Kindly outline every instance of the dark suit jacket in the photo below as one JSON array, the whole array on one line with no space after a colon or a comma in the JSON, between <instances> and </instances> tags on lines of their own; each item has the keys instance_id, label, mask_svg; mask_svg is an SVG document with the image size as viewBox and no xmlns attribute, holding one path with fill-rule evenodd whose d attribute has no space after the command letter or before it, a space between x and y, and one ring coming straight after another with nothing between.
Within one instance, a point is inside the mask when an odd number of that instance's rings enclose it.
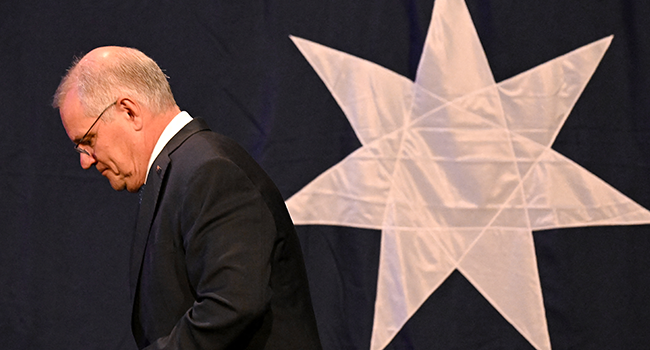
<instances>
[{"instance_id":1,"label":"dark suit jacket","mask_svg":"<svg viewBox=\"0 0 650 350\"><path fill-rule=\"evenodd\" d=\"M298 238L282 197L268 176L246 152L232 141L209 130L205 122L195 119L174 136L153 163L143 193L132 250L131 273L131 289L134 301L132 328L138 347L152 349L321 349L308 288L307 278Z\"/></svg>"}]
</instances>

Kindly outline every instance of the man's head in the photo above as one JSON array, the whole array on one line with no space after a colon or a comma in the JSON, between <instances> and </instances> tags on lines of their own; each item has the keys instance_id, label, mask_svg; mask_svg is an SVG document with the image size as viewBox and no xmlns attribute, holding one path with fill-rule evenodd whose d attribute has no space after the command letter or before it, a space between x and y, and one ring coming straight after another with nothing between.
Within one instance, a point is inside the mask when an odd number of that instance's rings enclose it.
<instances>
[{"instance_id":1,"label":"man's head","mask_svg":"<svg viewBox=\"0 0 650 350\"><path fill-rule=\"evenodd\" d=\"M70 139L78 145L81 166L86 169L94 165L101 174L108 178L113 188L117 190L126 189L131 192L137 191L145 180L149 158L157 140L167 124L180 111L175 102L165 75L155 62L138 50L121 47L101 47L92 51L73 64L59 86L54 97L53 106L59 109L63 125Z\"/></svg>"}]
</instances>

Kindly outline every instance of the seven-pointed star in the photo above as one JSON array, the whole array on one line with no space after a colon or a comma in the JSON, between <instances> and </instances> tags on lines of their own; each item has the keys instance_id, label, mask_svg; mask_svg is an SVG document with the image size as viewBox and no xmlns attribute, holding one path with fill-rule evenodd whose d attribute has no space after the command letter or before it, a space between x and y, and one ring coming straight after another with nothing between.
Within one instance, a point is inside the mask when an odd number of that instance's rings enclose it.
<instances>
[{"instance_id":1,"label":"seven-pointed star","mask_svg":"<svg viewBox=\"0 0 650 350\"><path fill-rule=\"evenodd\" d=\"M382 230L381 250L371 349L383 349L430 295L456 269L537 349L551 349L531 231L565 227L650 223L649 212L583 168L551 149L553 141L613 38L600 40L497 84L493 77L464 0L436 0L415 83L371 62L295 37L291 38L324 82L346 115L363 146L322 174L288 200L287 205L295 223L347 226Z\"/></svg>"}]
</instances>

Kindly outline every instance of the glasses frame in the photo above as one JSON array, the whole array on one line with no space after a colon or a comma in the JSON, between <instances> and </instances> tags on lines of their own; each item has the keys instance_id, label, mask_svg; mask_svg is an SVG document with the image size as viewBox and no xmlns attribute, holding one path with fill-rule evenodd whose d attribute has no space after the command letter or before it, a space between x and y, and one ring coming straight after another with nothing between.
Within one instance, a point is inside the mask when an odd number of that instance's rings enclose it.
<instances>
[{"instance_id":1,"label":"glasses frame","mask_svg":"<svg viewBox=\"0 0 650 350\"><path fill-rule=\"evenodd\" d=\"M89 152L84 149L80 147L81 144L86 138L95 125L109 108L117 104L117 100L105 108L99 115L92 124L88 130L79 141L75 143L74 148L75 151L80 154L84 154L88 156L92 156Z\"/></svg>"}]
</instances>

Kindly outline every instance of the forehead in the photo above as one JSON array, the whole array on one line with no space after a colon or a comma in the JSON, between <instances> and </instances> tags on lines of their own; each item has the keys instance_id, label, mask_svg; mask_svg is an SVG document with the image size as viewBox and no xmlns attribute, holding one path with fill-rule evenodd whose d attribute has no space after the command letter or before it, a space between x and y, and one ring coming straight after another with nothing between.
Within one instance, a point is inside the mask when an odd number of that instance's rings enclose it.
<instances>
[{"instance_id":1,"label":"forehead","mask_svg":"<svg viewBox=\"0 0 650 350\"><path fill-rule=\"evenodd\" d=\"M70 91L66 96L61 105L59 111L63 125L69 138L74 141L78 141L86 132L92 123L93 122L92 118L85 117L83 107L77 95L74 91Z\"/></svg>"}]
</instances>

